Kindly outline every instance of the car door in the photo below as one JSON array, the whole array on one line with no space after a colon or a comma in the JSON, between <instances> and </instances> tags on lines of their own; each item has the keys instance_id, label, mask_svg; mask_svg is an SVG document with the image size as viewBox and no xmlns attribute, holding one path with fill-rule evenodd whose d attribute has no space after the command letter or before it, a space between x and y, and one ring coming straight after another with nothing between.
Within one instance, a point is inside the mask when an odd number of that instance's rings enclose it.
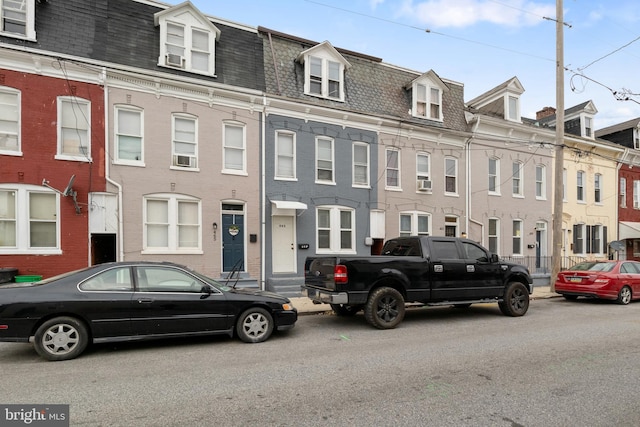
<instances>
[{"instance_id":1,"label":"car door","mask_svg":"<svg viewBox=\"0 0 640 427\"><path fill-rule=\"evenodd\" d=\"M131 321L132 329L136 335L146 335L194 334L204 332L216 332L229 330L232 326L233 317L223 292L214 288L189 272L176 266L140 265L134 267L136 289L132 301L132 312ZM208 290L203 292L203 287Z\"/></svg>"},{"instance_id":2,"label":"car door","mask_svg":"<svg viewBox=\"0 0 640 427\"><path fill-rule=\"evenodd\" d=\"M465 259L465 269L464 274L466 278L466 283L465 294L474 299L496 297L504 286L503 279L503 272L499 262L491 262L490 253L482 247L470 241L460 241L462 247Z\"/></svg>"},{"instance_id":3,"label":"car door","mask_svg":"<svg viewBox=\"0 0 640 427\"><path fill-rule=\"evenodd\" d=\"M447 238L432 238L429 243L429 251L431 286L431 292L432 300L442 300L459 299L466 296L464 290L467 286L466 282L467 278L467 270L466 261L462 256L456 243L455 239Z\"/></svg>"}]
</instances>

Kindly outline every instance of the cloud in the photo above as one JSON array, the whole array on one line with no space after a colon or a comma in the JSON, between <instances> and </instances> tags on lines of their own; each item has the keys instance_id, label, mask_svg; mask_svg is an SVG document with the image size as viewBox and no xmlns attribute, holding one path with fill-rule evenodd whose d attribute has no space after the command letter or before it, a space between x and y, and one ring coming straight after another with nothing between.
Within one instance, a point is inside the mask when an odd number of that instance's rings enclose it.
<instances>
[{"instance_id":1,"label":"cloud","mask_svg":"<svg viewBox=\"0 0 640 427\"><path fill-rule=\"evenodd\" d=\"M507 27L532 26L543 22L542 16L555 17L555 4L547 4L532 2L528 2L524 0L506 0L502 1L490 0L432 0L420 1L406 0L402 5L398 13L402 16L407 16L417 20L422 24L432 27L440 28L453 27L461 28L481 23L489 23Z\"/></svg>"},{"instance_id":2,"label":"cloud","mask_svg":"<svg viewBox=\"0 0 640 427\"><path fill-rule=\"evenodd\" d=\"M374 10L376 9L378 5L382 4L385 1L383 0L369 0L370 6L372 10Z\"/></svg>"}]
</instances>

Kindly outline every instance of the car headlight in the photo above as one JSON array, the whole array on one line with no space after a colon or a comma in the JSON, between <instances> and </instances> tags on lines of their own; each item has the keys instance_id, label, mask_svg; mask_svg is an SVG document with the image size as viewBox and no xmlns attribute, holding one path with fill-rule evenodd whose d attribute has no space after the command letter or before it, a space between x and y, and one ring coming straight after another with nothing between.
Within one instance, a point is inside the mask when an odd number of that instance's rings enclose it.
<instances>
[{"instance_id":1,"label":"car headlight","mask_svg":"<svg viewBox=\"0 0 640 427\"><path fill-rule=\"evenodd\" d=\"M293 311L294 309L292 304L288 303L284 303L283 305L282 303L282 309L286 311Z\"/></svg>"}]
</instances>

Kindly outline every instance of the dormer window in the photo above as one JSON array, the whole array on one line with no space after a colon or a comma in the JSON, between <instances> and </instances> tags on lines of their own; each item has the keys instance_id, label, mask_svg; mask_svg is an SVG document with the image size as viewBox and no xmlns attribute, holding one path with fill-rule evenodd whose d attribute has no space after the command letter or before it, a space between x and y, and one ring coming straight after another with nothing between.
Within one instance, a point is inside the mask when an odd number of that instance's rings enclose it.
<instances>
[{"instance_id":1,"label":"dormer window","mask_svg":"<svg viewBox=\"0 0 640 427\"><path fill-rule=\"evenodd\" d=\"M507 96L508 110L507 108L508 113L508 117L506 117L507 120L518 121L518 123L521 119L520 114L519 102L519 98L515 96L509 95Z\"/></svg>"},{"instance_id":2,"label":"dormer window","mask_svg":"<svg viewBox=\"0 0 640 427\"><path fill-rule=\"evenodd\" d=\"M443 121L443 116L442 102L443 92L448 88L433 71L429 71L410 83L406 88L412 90L412 107L411 111L413 116L438 121Z\"/></svg>"},{"instance_id":3,"label":"dormer window","mask_svg":"<svg viewBox=\"0 0 640 427\"><path fill-rule=\"evenodd\" d=\"M0 0L0 35L10 37L35 40L35 0Z\"/></svg>"},{"instance_id":4,"label":"dormer window","mask_svg":"<svg viewBox=\"0 0 640 427\"><path fill-rule=\"evenodd\" d=\"M592 138L593 136L593 121L592 117L589 116L585 116L583 121L584 125L583 137Z\"/></svg>"},{"instance_id":5,"label":"dormer window","mask_svg":"<svg viewBox=\"0 0 640 427\"><path fill-rule=\"evenodd\" d=\"M344 92L345 70L351 66L338 51L327 42L323 43L307 50L303 52L298 56L297 60L305 66L305 78L304 93L308 95L340 101L344 101Z\"/></svg>"},{"instance_id":6,"label":"dormer window","mask_svg":"<svg viewBox=\"0 0 640 427\"><path fill-rule=\"evenodd\" d=\"M215 42L221 32L203 15L188 2L155 14L155 23L160 26L160 55L158 59L158 65L163 67L174 68L205 75L215 75Z\"/></svg>"}]
</instances>

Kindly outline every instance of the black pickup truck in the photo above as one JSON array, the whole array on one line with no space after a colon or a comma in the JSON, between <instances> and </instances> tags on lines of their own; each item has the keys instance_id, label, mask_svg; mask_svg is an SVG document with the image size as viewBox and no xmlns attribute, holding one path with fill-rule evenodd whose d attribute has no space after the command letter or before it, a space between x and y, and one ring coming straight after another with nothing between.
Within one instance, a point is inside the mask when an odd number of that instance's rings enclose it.
<instances>
[{"instance_id":1,"label":"black pickup truck","mask_svg":"<svg viewBox=\"0 0 640 427\"><path fill-rule=\"evenodd\" d=\"M317 303L329 303L336 314L345 316L354 314L363 309L367 322L380 329L394 328L403 320L406 302L428 305L452 305L456 307L468 307L473 303L497 302L502 313L509 316L522 316L528 311L529 297L533 290L531 277L527 268L521 265L500 261L499 257L473 241L461 238L426 236L413 236L392 239L386 242L380 255L362 257L354 256L320 256L307 258L305 264L305 283L303 289L308 297Z\"/></svg>"}]
</instances>

